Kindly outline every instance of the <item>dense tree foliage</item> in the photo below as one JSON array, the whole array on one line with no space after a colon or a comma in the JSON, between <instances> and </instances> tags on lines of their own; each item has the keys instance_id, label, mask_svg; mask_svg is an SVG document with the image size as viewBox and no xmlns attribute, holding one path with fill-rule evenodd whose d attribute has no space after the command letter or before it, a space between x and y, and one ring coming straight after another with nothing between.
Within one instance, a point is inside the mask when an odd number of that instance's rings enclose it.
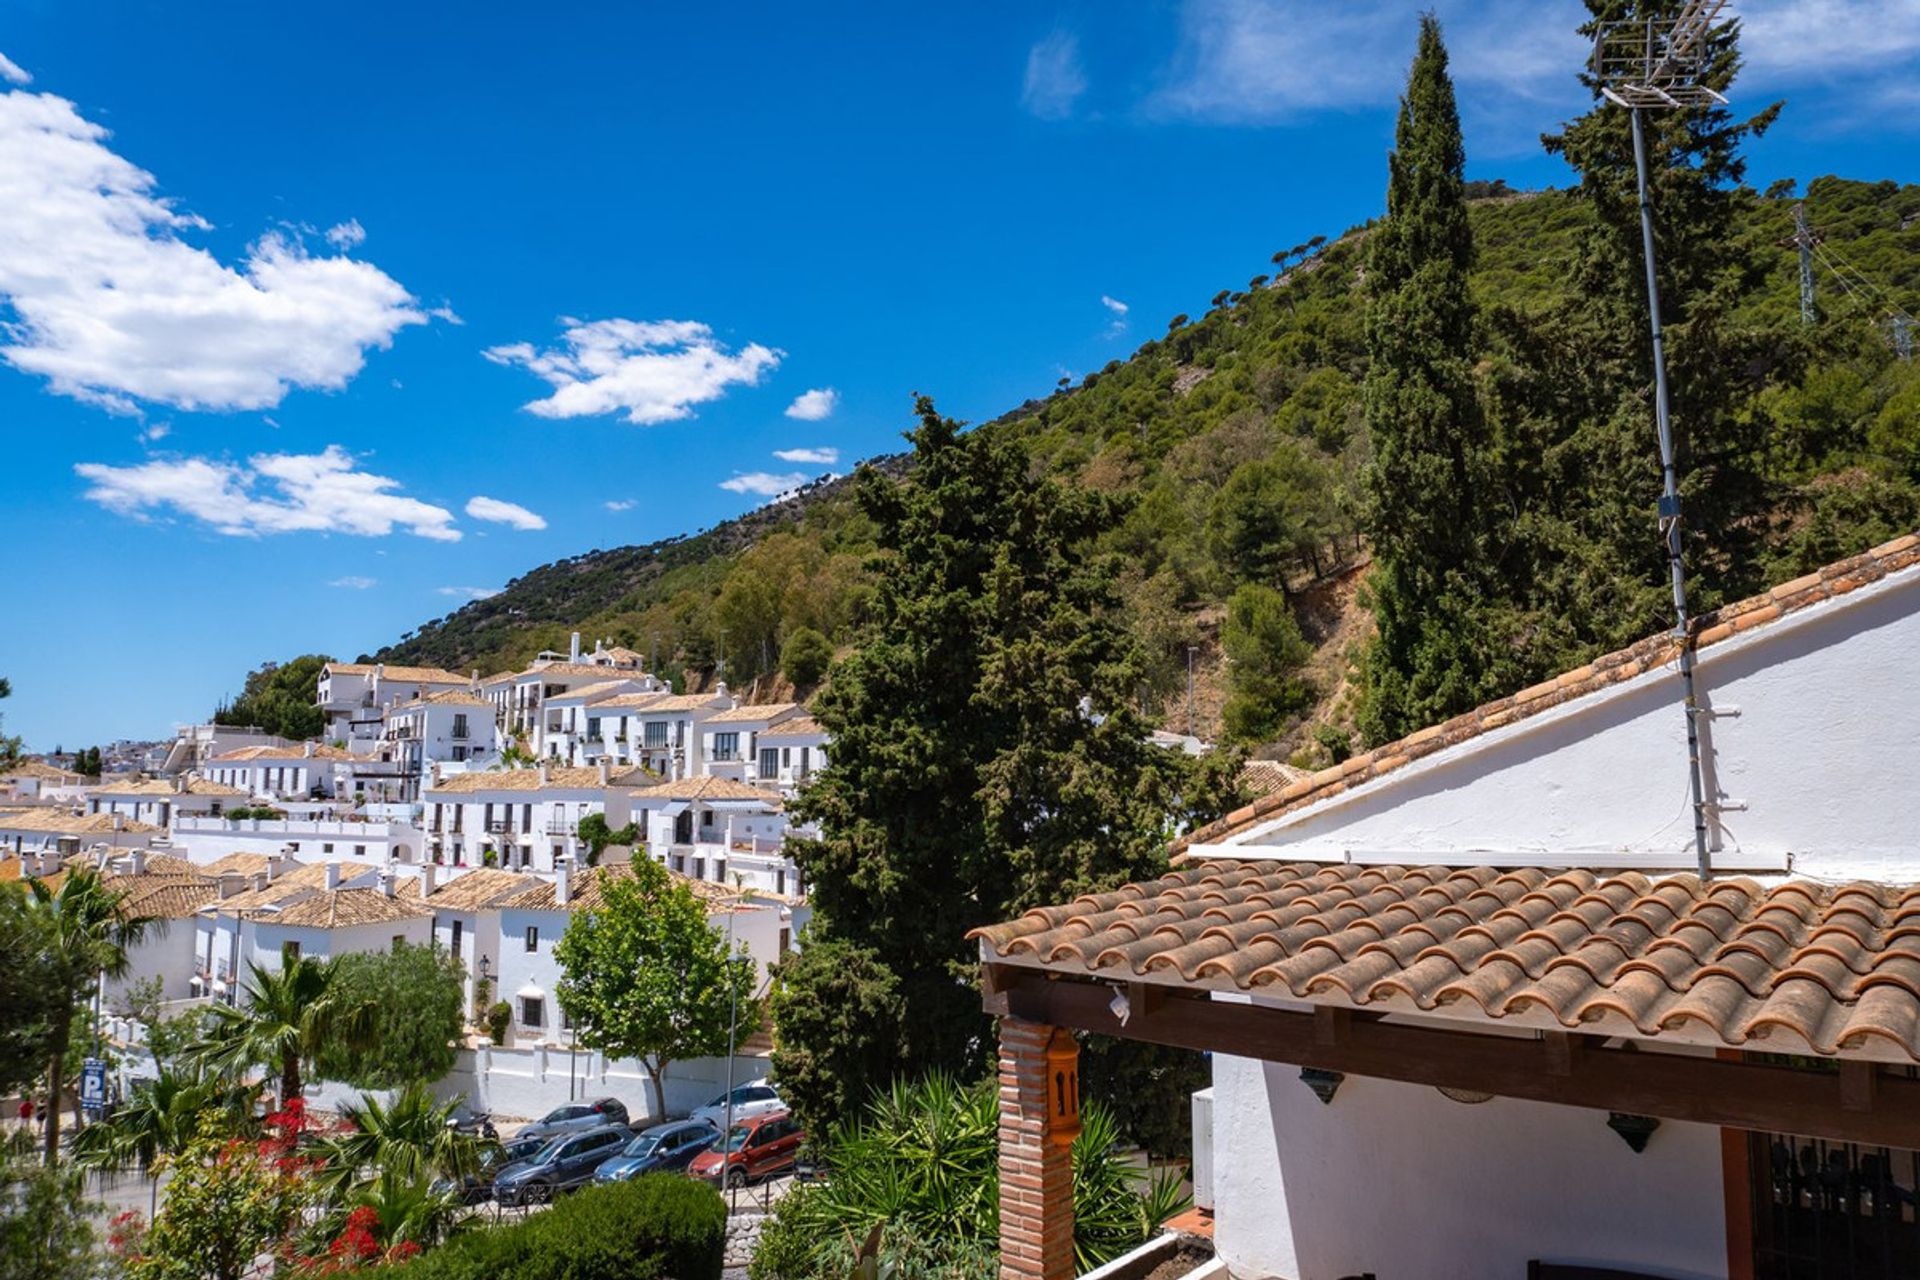
<instances>
[{"instance_id":1,"label":"dense tree foliage","mask_svg":"<svg viewBox=\"0 0 1920 1280\"><path fill-rule=\"evenodd\" d=\"M324 655L308 654L283 663L265 663L247 676L241 696L214 711L216 724L253 727L294 740L317 738L325 726L324 714L314 701L320 671L331 659Z\"/></svg>"},{"instance_id":2,"label":"dense tree foliage","mask_svg":"<svg viewBox=\"0 0 1920 1280\"><path fill-rule=\"evenodd\" d=\"M782 672L797 690L806 689L818 683L825 674L833 658L833 645L821 631L804 626L796 629L788 637L781 650L780 663Z\"/></svg>"},{"instance_id":3,"label":"dense tree foliage","mask_svg":"<svg viewBox=\"0 0 1920 1280\"><path fill-rule=\"evenodd\" d=\"M461 967L443 950L435 945L418 946L400 942L387 952L347 952L333 961L332 997L347 1008L371 1008L371 1024L362 1046L342 1040L330 1041L318 1056L319 1071L327 1078L346 1081L362 1088L393 1088L413 1083L439 1081L452 1067L457 1043L465 1027Z\"/></svg>"},{"instance_id":4,"label":"dense tree foliage","mask_svg":"<svg viewBox=\"0 0 1920 1280\"><path fill-rule=\"evenodd\" d=\"M1389 169L1385 216L1370 236L1366 282L1368 364L1363 407L1374 459L1367 473L1366 530L1376 556L1369 587L1377 633L1364 664L1363 729L1370 739L1382 742L1480 703L1494 691L1483 647L1468 640L1473 617L1499 589L1488 555L1488 506L1493 473L1489 441L1472 373L1473 312L1468 279L1474 245L1463 188L1464 144L1438 19L1421 15L1419 43L1401 104Z\"/></svg>"},{"instance_id":5,"label":"dense tree foliage","mask_svg":"<svg viewBox=\"0 0 1920 1280\"><path fill-rule=\"evenodd\" d=\"M769 1006L777 1032L772 1060L783 1098L810 1127L819 1127L833 1117L853 1114L866 1100L865 1092L874 1082L888 1079L905 1050L902 1026L905 1011L897 977L874 952L855 943L809 930L802 935L799 949L784 956L775 971Z\"/></svg>"},{"instance_id":6,"label":"dense tree foliage","mask_svg":"<svg viewBox=\"0 0 1920 1280\"><path fill-rule=\"evenodd\" d=\"M1230 599L1221 642L1230 663L1228 679L1229 695L1223 713L1225 733L1231 742L1260 743L1276 739L1289 718L1308 705L1313 693L1298 673L1311 652L1283 595L1272 588L1249 584L1238 589Z\"/></svg>"},{"instance_id":7,"label":"dense tree foliage","mask_svg":"<svg viewBox=\"0 0 1920 1280\"><path fill-rule=\"evenodd\" d=\"M871 622L820 698L815 712L833 737L832 763L798 800L796 814L821 827L822 838L795 846L817 910L809 939L836 942L872 1001L898 999L903 1016L880 1025L841 1027L819 1017L778 1025L784 1052L833 1065L834 1082L819 1098L860 1099L894 1075L942 1069L967 1075L982 1058L986 1025L972 981L973 953L964 931L1036 904L1155 873L1165 866L1165 843L1181 821L1212 815L1226 799L1233 762L1226 754L1201 762L1151 745L1132 701L1144 668L1136 645L1117 619L1117 565L1091 544L1124 510L1113 496L1031 477L1025 452L1001 430L966 432L920 399L910 480L864 472L857 496L880 544ZM844 980L804 964L784 974L784 1008L820 1007ZM897 1055L866 1043L876 1036L901 1047ZM867 1075L876 1061L890 1065L886 1077Z\"/></svg>"},{"instance_id":8,"label":"dense tree foliage","mask_svg":"<svg viewBox=\"0 0 1920 1280\"><path fill-rule=\"evenodd\" d=\"M86 1200L80 1171L39 1161L27 1134L19 1132L0 1141L0 1280L93 1280L102 1274L94 1246L96 1238L91 1214L100 1207Z\"/></svg>"},{"instance_id":9,"label":"dense tree foliage","mask_svg":"<svg viewBox=\"0 0 1920 1280\"><path fill-rule=\"evenodd\" d=\"M326 1056L335 1059L370 1048L378 1027L378 1008L364 992L349 994L340 980L339 962L320 957L288 955L278 970L251 964L239 1005L212 1004L201 1038L187 1051L188 1062L206 1071L235 1076L257 1067L277 1073L281 1107L286 1107L302 1099L304 1075Z\"/></svg>"},{"instance_id":10,"label":"dense tree foliage","mask_svg":"<svg viewBox=\"0 0 1920 1280\"><path fill-rule=\"evenodd\" d=\"M727 1053L730 1028L753 1028L760 1021L753 1000L754 968L744 949L730 956L725 936L711 926L705 905L658 863L642 857L624 874L602 874L602 906L575 912L554 952L563 972L556 995L573 1024L580 1044L619 1057L637 1057L647 1068L654 1092L655 1116L667 1115L662 1074L671 1063Z\"/></svg>"}]
</instances>

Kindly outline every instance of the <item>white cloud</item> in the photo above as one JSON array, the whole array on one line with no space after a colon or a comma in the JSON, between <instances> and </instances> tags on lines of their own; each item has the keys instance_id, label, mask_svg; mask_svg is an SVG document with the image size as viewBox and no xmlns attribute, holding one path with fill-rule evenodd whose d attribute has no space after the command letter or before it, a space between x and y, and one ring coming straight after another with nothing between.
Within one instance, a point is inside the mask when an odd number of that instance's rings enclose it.
<instances>
[{"instance_id":1,"label":"white cloud","mask_svg":"<svg viewBox=\"0 0 1920 1280\"><path fill-rule=\"evenodd\" d=\"M840 454L838 448L828 447L802 447L774 451L773 456L780 460L791 463L822 465L832 465L838 462Z\"/></svg>"},{"instance_id":2,"label":"white cloud","mask_svg":"<svg viewBox=\"0 0 1920 1280\"><path fill-rule=\"evenodd\" d=\"M1100 299L1101 304L1116 315L1124 317L1130 310L1129 305L1108 295L1102 295Z\"/></svg>"},{"instance_id":3,"label":"white cloud","mask_svg":"<svg viewBox=\"0 0 1920 1280\"><path fill-rule=\"evenodd\" d=\"M803 421L818 421L826 419L838 408L841 393L831 387L808 390L797 397L785 410L785 416Z\"/></svg>"},{"instance_id":4,"label":"white cloud","mask_svg":"<svg viewBox=\"0 0 1920 1280\"><path fill-rule=\"evenodd\" d=\"M1032 46L1028 53L1022 87L1022 105L1033 115L1043 120L1058 121L1069 117L1079 99L1089 86L1082 66L1077 38L1065 32L1054 32Z\"/></svg>"},{"instance_id":5,"label":"white cloud","mask_svg":"<svg viewBox=\"0 0 1920 1280\"><path fill-rule=\"evenodd\" d=\"M796 489L807 482L808 476L798 472L781 474L756 471L737 475L719 483L719 487L736 493L775 497Z\"/></svg>"},{"instance_id":6,"label":"white cloud","mask_svg":"<svg viewBox=\"0 0 1920 1280\"><path fill-rule=\"evenodd\" d=\"M666 320L646 322L618 319L584 322L567 318L562 347L538 351L527 342L490 347L484 354L496 363L525 368L556 388L552 395L524 406L538 416L560 419L624 412L629 422L646 425L692 417L694 405L718 399L734 384L754 385L779 364L784 352L755 343L732 353L714 339L710 327L700 322Z\"/></svg>"},{"instance_id":7,"label":"white cloud","mask_svg":"<svg viewBox=\"0 0 1920 1280\"><path fill-rule=\"evenodd\" d=\"M1920 0L1746 0L1738 7L1743 29L1741 45L1749 76L1762 83L1879 70L1899 69L1901 82L1911 79L1911 59L1920 54Z\"/></svg>"},{"instance_id":8,"label":"white cloud","mask_svg":"<svg viewBox=\"0 0 1920 1280\"><path fill-rule=\"evenodd\" d=\"M145 443L155 443L166 438L171 432L170 424L162 422L148 425L139 434L139 438Z\"/></svg>"},{"instance_id":9,"label":"white cloud","mask_svg":"<svg viewBox=\"0 0 1920 1280\"><path fill-rule=\"evenodd\" d=\"M356 218L350 218L347 222L335 225L324 233L325 240L337 249L344 251L358 246L366 240L366 231Z\"/></svg>"},{"instance_id":10,"label":"white cloud","mask_svg":"<svg viewBox=\"0 0 1920 1280\"><path fill-rule=\"evenodd\" d=\"M1130 309L1127 303L1103 294L1100 299L1101 304L1111 313L1111 319L1105 331L1105 337L1116 338L1127 332L1129 326L1128 315Z\"/></svg>"},{"instance_id":11,"label":"white cloud","mask_svg":"<svg viewBox=\"0 0 1920 1280\"><path fill-rule=\"evenodd\" d=\"M0 357L24 372L46 377L53 391L127 413L144 400L189 409L260 409L277 405L292 388L340 389L362 370L367 349L388 347L399 329L428 320L406 289L375 266L343 256L311 256L296 232L271 231L250 245L237 265L228 266L184 238L211 225L156 194L157 179L106 146L107 131L83 118L69 100L15 89L0 96L0 279L0 295L16 314L1 335Z\"/></svg>"},{"instance_id":12,"label":"white cloud","mask_svg":"<svg viewBox=\"0 0 1920 1280\"><path fill-rule=\"evenodd\" d=\"M377 579L356 575L350 575L332 580L327 584L331 587L343 589L360 590L370 589L377 585Z\"/></svg>"},{"instance_id":13,"label":"white cloud","mask_svg":"<svg viewBox=\"0 0 1920 1280\"><path fill-rule=\"evenodd\" d=\"M610 512L622 512L632 509L637 505L635 500L629 499L609 500L602 505Z\"/></svg>"},{"instance_id":14,"label":"white cloud","mask_svg":"<svg viewBox=\"0 0 1920 1280\"><path fill-rule=\"evenodd\" d=\"M493 588L469 586L443 586L436 589L438 594L460 598L470 601L484 600L501 594L501 588Z\"/></svg>"},{"instance_id":15,"label":"white cloud","mask_svg":"<svg viewBox=\"0 0 1920 1280\"><path fill-rule=\"evenodd\" d=\"M89 462L76 465L75 472L92 484L83 496L117 513L143 519L151 512L170 511L205 522L227 536L249 536L293 532L324 532L383 537L398 528L435 541L457 541L462 537L447 509L396 493L399 481L357 469L356 460L337 444L318 454L256 454L244 465L208 458L162 459L124 468Z\"/></svg>"},{"instance_id":16,"label":"white cloud","mask_svg":"<svg viewBox=\"0 0 1920 1280\"><path fill-rule=\"evenodd\" d=\"M0 80L4 80L14 85L24 86L31 83L33 77L22 68L4 55L0 53Z\"/></svg>"},{"instance_id":17,"label":"white cloud","mask_svg":"<svg viewBox=\"0 0 1920 1280\"><path fill-rule=\"evenodd\" d=\"M527 531L544 530L547 526L546 520L536 513L521 505L484 496L475 496L469 500L465 507L466 515L478 520L506 524L518 530Z\"/></svg>"}]
</instances>

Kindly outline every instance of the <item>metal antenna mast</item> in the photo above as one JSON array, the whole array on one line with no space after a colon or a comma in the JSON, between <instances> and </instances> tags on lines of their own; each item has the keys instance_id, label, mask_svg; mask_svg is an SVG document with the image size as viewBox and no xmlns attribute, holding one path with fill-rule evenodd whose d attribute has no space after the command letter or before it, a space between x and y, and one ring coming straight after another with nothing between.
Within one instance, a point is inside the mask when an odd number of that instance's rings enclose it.
<instances>
[{"instance_id":1,"label":"metal antenna mast","mask_svg":"<svg viewBox=\"0 0 1920 1280\"><path fill-rule=\"evenodd\" d=\"M1811 327L1816 323L1814 292L1813 248L1814 237L1808 222L1804 201L1800 201L1795 206L1795 231L1791 241L1798 248L1800 304L1802 326Z\"/></svg>"},{"instance_id":2,"label":"metal antenna mast","mask_svg":"<svg viewBox=\"0 0 1920 1280\"><path fill-rule=\"evenodd\" d=\"M1703 880L1711 876L1707 813L1698 722L1701 711L1695 693L1693 644L1690 636L1682 548L1682 519L1673 446L1643 116L1646 109L1684 109L1725 103L1725 97L1703 83L1713 28L1727 0L1687 0L1673 19L1644 19L1603 24L1598 31L1590 69L1604 98L1629 110L1635 163L1655 380L1655 419L1664 482L1657 510L1669 561L1684 704L1697 869Z\"/></svg>"}]
</instances>

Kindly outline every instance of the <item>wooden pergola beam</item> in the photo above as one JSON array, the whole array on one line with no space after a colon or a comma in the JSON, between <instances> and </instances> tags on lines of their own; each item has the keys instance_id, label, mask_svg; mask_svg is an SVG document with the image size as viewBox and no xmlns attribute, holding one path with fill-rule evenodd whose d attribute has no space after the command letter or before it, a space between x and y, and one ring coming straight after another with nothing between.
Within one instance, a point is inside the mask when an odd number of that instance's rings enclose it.
<instances>
[{"instance_id":1,"label":"wooden pergola beam","mask_svg":"<svg viewBox=\"0 0 1920 1280\"><path fill-rule=\"evenodd\" d=\"M1166 989L1157 1000L1134 1000L1124 1028L1110 1008L1114 984L1049 975L994 964L985 999L987 1012L1128 1039L1408 1083L1483 1092L1506 1097L1737 1128L1875 1145L1920 1149L1920 1080L1881 1071L1872 1064L1847 1062L1834 1074L1752 1062L1603 1048L1601 1037L1559 1032L1519 1036L1396 1025L1356 1011L1324 1009L1308 1013L1209 999L1205 993Z\"/></svg>"}]
</instances>

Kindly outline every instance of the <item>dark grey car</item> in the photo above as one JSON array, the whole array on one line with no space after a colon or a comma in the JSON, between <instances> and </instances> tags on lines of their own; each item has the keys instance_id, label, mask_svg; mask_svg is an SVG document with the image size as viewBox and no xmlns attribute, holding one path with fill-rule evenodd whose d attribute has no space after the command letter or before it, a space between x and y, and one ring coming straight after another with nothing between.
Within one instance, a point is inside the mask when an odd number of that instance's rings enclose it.
<instances>
[{"instance_id":1,"label":"dark grey car","mask_svg":"<svg viewBox=\"0 0 1920 1280\"><path fill-rule=\"evenodd\" d=\"M546 1138L572 1132L582 1132L609 1124L629 1125L629 1115L625 1106L619 1099L608 1097L589 1102L567 1104L553 1109L539 1120L525 1126L515 1136L519 1138Z\"/></svg>"},{"instance_id":2,"label":"dark grey car","mask_svg":"<svg viewBox=\"0 0 1920 1280\"><path fill-rule=\"evenodd\" d=\"M493 1181L494 1199L503 1206L511 1207L548 1202L557 1195L589 1182L598 1166L615 1155L635 1137L625 1125L607 1125L589 1131L557 1135L530 1158L502 1169Z\"/></svg>"}]
</instances>

